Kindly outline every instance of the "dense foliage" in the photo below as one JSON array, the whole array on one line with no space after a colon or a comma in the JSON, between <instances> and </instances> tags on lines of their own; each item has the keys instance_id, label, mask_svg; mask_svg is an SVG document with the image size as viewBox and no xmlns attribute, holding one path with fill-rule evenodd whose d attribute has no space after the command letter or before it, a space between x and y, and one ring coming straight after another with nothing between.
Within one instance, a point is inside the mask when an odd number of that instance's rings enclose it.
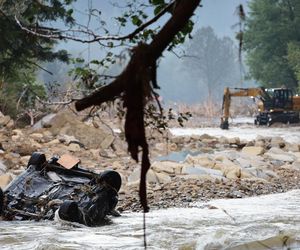
<instances>
[{"instance_id":1,"label":"dense foliage","mask_svg":"<svg viewBox=\"0 0 300 250\"><path fill-rule=\"evenodd\" d=\"M15 118L18 113L24 112L28 109L33 107L35 102L35 96L43 97L45 93L43 85L37 84L35 71L40 67L41 62L50 62L57 59L66 62L69 58L66 50L54 51L53 49L56 42L50 38L36 36L21 29L16 20L18 20L30 27L37 29L42 29L45 23L50 24L51 22L61 20L67 25L71 25L75 21L72 17L72 10L67 7L73 0L58 1L58 0L39 1L31 0L19 0L13 1L5 0L0 2L0 73L0 110L4 113L9 114ZM46 34L48 29L42 30Z\"/></svg>"},{"instance_id":2,"label":"dense foliage","mask_svg":"<svg viewBox=\"0 0 300 250\"><path fill-rule=\"evenodd\" d=\"M250 11L246 20L246 26L244 36L244 48L247 53L247 61L250 68L250 75L265 87L279 87L283 86L290 87L294 89L298 88L298 83L297 74L299 67L295 61L296 45L299 52L300 30L300 4L299 0L253 0L249 3Z\"/></svg>"}]
</instances>

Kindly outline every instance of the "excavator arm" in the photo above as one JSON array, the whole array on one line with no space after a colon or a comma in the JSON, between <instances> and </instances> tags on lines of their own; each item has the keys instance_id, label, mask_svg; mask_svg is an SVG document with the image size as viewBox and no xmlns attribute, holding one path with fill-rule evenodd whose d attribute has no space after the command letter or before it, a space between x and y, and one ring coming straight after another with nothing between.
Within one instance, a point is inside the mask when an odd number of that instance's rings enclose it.
<instances>
[{"instance_id":1,"label":"excavator arm","mask_svg":"<svg viewBox=\"0 0 300 250\"><path fill-rule=\"evenodd\" d=\"M263 100L264 100L269 97L268 96L268 95L263 88L239 88L229 89L227 86L224 90L223 100L222 109L221 125L219 126L223 129L227 129L229 128L229 124L228 120L230 116L231 97L258 97L258 96Z\"/></svg>"}]
</instances>

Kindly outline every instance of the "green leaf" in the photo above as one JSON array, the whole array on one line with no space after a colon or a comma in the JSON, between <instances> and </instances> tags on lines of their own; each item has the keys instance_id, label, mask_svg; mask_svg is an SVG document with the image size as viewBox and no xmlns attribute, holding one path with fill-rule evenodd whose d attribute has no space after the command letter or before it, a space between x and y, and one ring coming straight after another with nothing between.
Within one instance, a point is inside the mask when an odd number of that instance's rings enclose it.
<instances>
[{"instance_id":1,"label":"green leaf","mask_svg":"<svg viewBox=\"0 0 300 250\"><path fill-rule=\"evenodd\" d=\"M140 26L142 24L142 20L141 22L140 18L136 15L132 16L131 17L132 23L136 26Z\"/></svg>"}]
</instances>

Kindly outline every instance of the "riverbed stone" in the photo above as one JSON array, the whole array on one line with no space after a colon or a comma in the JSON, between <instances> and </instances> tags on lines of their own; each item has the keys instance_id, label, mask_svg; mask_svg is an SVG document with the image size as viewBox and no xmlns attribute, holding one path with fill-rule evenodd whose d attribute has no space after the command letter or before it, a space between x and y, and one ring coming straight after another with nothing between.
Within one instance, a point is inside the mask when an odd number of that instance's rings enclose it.
<instances>
[{"instance_id":1,"label":"riverbed stone","mask_svg":"<svg viewBox=\"0 0 300 250\"><path fill-rule=\"evenodd\" d=\"M182 167L186 164L176 162L168 161L160 161L162 162L157 161L153 163L152 162L151 168L155 171L159 173L164 172L170 174L180 174L182 169Z\"/></svg>"},{"instance_id":2,"label":"riverbed stone","mask_svg":"<svg viewBox=\"0 0 300 250\"><path fill-rule=\"evenodd\" d=\"M3 174L7 171L7 167L4 163L4 162L0 160L0 174Z\"/></svg>"},{"instance_id":3,"label":"riverbed stone","mask_svg":"<svg viewBox=\"0 0 300 250\"><path fill-rule=\"evenodd\" d=\"M140 180L140 176L141 172L140 167L137 168L132 172L128 178L128 183L134 183ZM148 183L158 183L158 179L155 173L152 169L149 169L147 173L147 177L146 179Z\"/></svg>"},{"instance_id":4,"label":"riverbed stone","mask_svg":"<svg viewBox=\"0 0 300 250\"><path fill-rule=\"evenodd\" d=\"M11 120L10 116L6 115L7 116L1 116L0 119L0 126L6 126L9 122Z\"/></svg>"},{"instance_id":5,"label":"riverbed stone","mask_svg":"<svg viewBox=\"0 0 300 250\"><path fill-rule=\"evenodd\" d=\"M281 161L288 162L292 162L296 159L294 157L288 154L281 154L269 153L270 152L264 154L264 155L271 159Z\"/></svg>"},{"instance_id":6,"label":"riverbed stone","mask_svg":"<svg viewBox=\"0 0 300 250\"><path fill-rule=\"evenodd\" d=\"M238 144L236 145L240 144L240 138L238 137L232 137L234 138L229 138L228 140L229 144Z\"/></svg>"},{"instance_id":7,"label":"riverbed stone","mask_svg":"<svg viewBox=\"0 0 300 250\"><path fill-rule=\"evenodd\" d=\"M188 154L184 162L185 162L192 165L199 165L203 167L213 168L215 164L215 162L208 157L203 155L193 156Z\"/></svg>"},{"instance_id":8,"label":"riverbed stone","mask_svg":"<svg viewBox=\"0 0 300 250\"><path fill-rule=\"evenodd\" d=\"M213 177L222 177L223 175L222 171L213 169L211 169L199 166L184 166L182 169L182 174L197 175L209 175Z\"/></svg>"},{"instance_id":9,"label":"riverbed stone","mask_svg":"<svg viewBox=\"0 0 300 250\"><path fill-rule=\"evenodd\" d=\"M164 173L155 173L159 183L162 184L166 184L171 182L171 178L168 174Z\"/></svg>"},{"instance_id":10,"label":"riverbed stone","mask_svg":"<svg viewBox=\"0 0 300 250\"><path fill-rule=\"evenodd\" d=\"M85 147L90 148L100 148L102 143L106 137L110 135L100 128L97 129L82 122L81 122L79 117L67 112L62 112L57 114L54 118L51 119L51 125L53 125L49 129L53 135L57 135L61 134L66 135L73 136L82 143Z\"/></svg>"},{"instance_id":11,"label":"riverbed stone","mask_svg":"<svg viewBox=\"0 0 300 250\"><path fill-rule=\"evenodd\" d=\"M286 143L285 147L284 148L286 151L291 152L299 152L299 145L297 144Z\"/></svg>"},{"instance_id":12,"label":"riverbed stone","mask_svg":"<svg viewBox=\"0 0 300 250\"><path fill-rule=\"evenodd\" d=\"M264 150L264 148L259 146L260 147L254 146L246 146L242 149L242 153L252 155L259 155L263 154Z\"/></svg>"},{"instance_id":13,"label":"riverbed stone","mask_svg":"<svg viewBox=\"0 0 300 250\"><path fill-rule=\"evenodd\" d=\"M30 137L31 138L38 142L41 142L44 136L42 133L33 133L29 135Z\"/></svg>"},{"instance_id":14,"label":"riverbed stone","mask_svg":"<svg viewBox=\"0 0 300 250\"><path fill-rule=\"evenodd\" d=\"M0 175L0 187L3 189L11 182L12 178L11 174L2 174L4 175Z\"/></svg>"},{"instance_id":15,"label":"riverbed stone","mask_svg":"<svg viewBox=\"0 0 300 250\"><path fill-rule=\"evenodd\" d=\"M80 150L82 150L80 146L81 145L79 145L76 143L71 143L70 146L69 144L67 149L72 152L82 151Z\"/></svg>"},{"instance_id":16,"label":"riverbed stone","mask_svg":"<svg viewBox=\"0 0 300 250\"><path fill-rule=\"evenodd\" d=\"M101 143L100 146L102 149L106 149L110 147L113 143L115 139L115 136L111 135L107 135Z\"/></svg>"},{"instance_id":17,"label":"riverbed stone","mask_svg":"<svg viewBox=\"0 0 300 250\"><path fill-rule=\"evenodd\" d=\"M237 179L241 177L241 171L242 171L240 167L236 166L224 166L222 170L223 174L223 176L229 179Z\"/></svg>"}]
</instances>

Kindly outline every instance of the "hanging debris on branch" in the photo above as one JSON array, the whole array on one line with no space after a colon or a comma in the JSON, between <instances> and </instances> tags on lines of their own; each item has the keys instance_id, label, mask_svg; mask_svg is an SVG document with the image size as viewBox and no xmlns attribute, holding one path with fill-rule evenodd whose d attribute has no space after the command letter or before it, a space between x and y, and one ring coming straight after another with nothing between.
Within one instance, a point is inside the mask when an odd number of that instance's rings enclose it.
<instances>
[{"instance_id":1,"label":"hanging debris on branch","mask_svg":"<svg viewBox=\"0 0 300 250\"><path fill-rule=\"evenodd\" d=\"M200 4L201 0L180 0L174 1L172 16L159 32L153 38L152 42L149 44L142 43L133 49L131 59L124 71L110 84L96 91L90 95L76 102L75 106L78 112L94 105L99 105L107 101L111 101L118 97L122 98L126 109L125 126L125 134L128 145L128 150L134 160L139 161L138 153L140 149L142 150L141 167L141 175L139 196L144 212L148 212L148 208L146 192L146 176L147 172L150 167L149 151L145 133L144 118L144 108L148 101L155 98L154 88L158 88L156 81L156 62L163 52L173 40L178 32L182 30L188 22L195 10Z\"/></svg>"}]
</instances>

